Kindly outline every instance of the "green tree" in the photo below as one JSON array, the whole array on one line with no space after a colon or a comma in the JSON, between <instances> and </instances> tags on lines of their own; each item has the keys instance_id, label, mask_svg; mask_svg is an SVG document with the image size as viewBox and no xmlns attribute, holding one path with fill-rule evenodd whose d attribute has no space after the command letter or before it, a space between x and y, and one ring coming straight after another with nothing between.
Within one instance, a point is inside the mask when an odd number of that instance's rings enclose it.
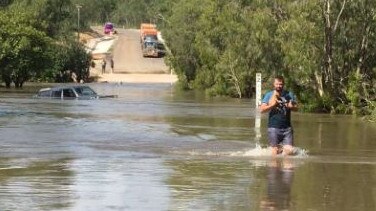
<instances>
[{"instance_id":1,"label":"green tree","mask_svg":"<svg viewBox=\"0 0 376 211\"><path fill-rule=\"evenodd\" d=\"M199 8L195 7L197 1L176 3L171 16L167 20L170 26L163 31L169 47L172 53L171 64L182 80L186 82L186 87L205 89L210 93L214 95L231 95L239 97L247 96L251 96L254 85L254 76L256 72L263 72L267 75L281 69L282 64L281 53L278 43L275 38L275 34L277 27L277 21L274 20L272 10L265 5L262 7L250 7L246 1L210 1L200 2L203 6Z\"/></svg>"},{"instance_id":2,"label":"green tree","mask_svg":"<svg viewBox=\"0 0 376 211\"><path fill-rule=\"evenodd\" d=\"M294 91L303 102L314 103L319 97L323 98L325 94L323 75L321 64L322 64L323 53L322 46L324 39L321 29L323 25L321 22L321 9L317 2L313 1L308 1L304 3L287 5L284 12L288 14L288 18L282 20L278 26L277 35L277 40L281 47L283 54L283 63L286 70L283 74L286 76L290 86L293 87Z\"/></svg>"},{"instance_id":3,"label":"green tree","mask_svg":"<svg viewBox=\"0 0 376 211\"><path fill-rule=\"evenodd\" d=\"M370 102L372 94L374 73L375 64L374 59L374 46L370 44L375 38L374 34L375 27L373 2L358 3L350 1L325 1L320 2L308 1L285 5L285 11L288 17L279 24L278 37L284 53L284 64L289 71L285 72L300 98L304 102L311 104L315 107L334 112L355 112L358 107L362 107L362 101Z\"/></svg>"},{"instance_id":4,"label":"green tree","mask_svg":"<svg viewBox=\"0 0 376 211\"><path fill-rule=\"evenodd\" d=\"M174 70L177 74L184 87L188 87L192 86L191 82L195 79L196 75L196 71L199 66L198 53L194 47L193 49L193 44L195 41L195 37L198 30L197 22L202 12L201 7L197 7L198 4L202 4L202 1L196 0L190 1L181 1L172 8L172 15L165 20L170 23L169 28L165 30L164 36L168 46L171 50L171 54L168 59L168 63L172 66Z\"/></svg>"},{"instance_id":5,"label":"green tree","mask_svg":"<svg viewBox=\"0 0 376 211\"><path fill-rule=\"evenodd\" d=\"M47 35L51 37L55 37L59 36L64 35L66 36L65 32L71 32L73 27L72 26L72 17L71 13L72 9L72 5L70 0L45 0L43 6L39 6L40 8L38 16L38 19L46 23L46 27Z\"/></svg>"},{"instance_id":6,"label":"green tree","mask_svg":"<svg viewBox=\"0 0 376 211\"><path fill-rule=\"evenodd\" d=\"M90 25L88 24L103 24L108 21L113 22L113 15L118 7L118 3L122 1L119 0L71 0L72 2L73 8L76 9L76 5L78 5L82 6L80 15L80 19L82 22L82 27L86 27L87 29ZM74 12L75 16L76 19L77 16L77 12Z\"/></svg>"},{"instance_id":7,"label":"green tree","mask_svg":"<svg viewBox=\"0 0 376 211\"><path fill-rule=\"evenodd\" d=\"M45 34L34 27L35 23L35 19L26 12L22 11L11 10L0 13L0 22L2 27L0 29L0 47L1 45L0 58L1 76L7 87L10 87L11 82L13 81L16 87L22 87L23 83L41 72L49 61L44 51L46 47L51 41Z\"/></svg>"},{"instance_id":8,"label":"green tree","mask_svg":"<svg viewBox=\"0 0 376 211\"><path fill-rule=\"evenodd\" d=\"M51 55L53 63L53 66L44 73L43 77L45 80L57 82L73 82L72 76L75 75L78 82L82 80L84 81L88 81L91 58L90 54L87 53L83 45L79 44L74 41L65 41L52 47L49 52Z\"/></svg>"}]
</instances>

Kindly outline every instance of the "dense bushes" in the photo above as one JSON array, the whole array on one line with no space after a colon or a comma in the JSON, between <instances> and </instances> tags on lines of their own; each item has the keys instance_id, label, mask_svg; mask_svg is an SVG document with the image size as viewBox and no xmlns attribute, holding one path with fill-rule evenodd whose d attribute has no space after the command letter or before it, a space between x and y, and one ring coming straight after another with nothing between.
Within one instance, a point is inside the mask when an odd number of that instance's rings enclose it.
<instances>
[{"instance_id":1,"label":"dense bushes","mask_svg":"<svg viewBox=\"0 0 376 211\"><path fill-rule=\"evenodd\" d=\"M35 1L17 0L1 5L0 22L0 72L2 80L8 88L13 82L16 87L22 87L24 82L32 80L37 81L59 81L61 82L72 81L71 74L75 74L78 80L82 79L87 80L90 57L82 46L73 37L75 28L70 24L71 16L69 11L75 9L70 1L62 0L39 0Z\"/></svg>"},{"instance_id":2,"label":"dense bushes","mask_svg":"<svg viewBox=\"0 0 376 211\"><path fill-rule=\"evenodd\" d=\"M294 91L303 104L305 110L341 113L350 113L365 112L362 108L369 107L375 101L376 67L374 58L376 57L376 15L374 10L376 2L372 1L357 2L349 1L260 1L220 0L216 1L206 0L179 0L173 6L170 14L165 20L163 32L168 45L172 53L169 58L171 65L181 80L185 87L203 89L214 95L230 95L238 97L249 97L254 84L255 72L262 72L265 82L273 75L280 74L285 76L288 87Z\"/></svg>"},{"instance_id":3,"label":"dense bushes","mask_svg":"<svg viewBox=\"0 0 376 211\"><path fill-rule=\"evenodd\" d=\"M294 92L302 103L304 110L343 113L366 113L374 109L376 90L376 24L375 1L322 0L318 1L234 0L104 0L40 0L34 1L15 0L3 2L0 6L29 4L36 5L32 11L38 21L31 28L36 38L24 37L32 47L38 39L44 45L51 43L67 43L65 42L55 42L63 37L72 37L72 32L76 29L76 4L82 5L81 21L84 28L93 23L100 24L109 21L129 27L137 27L142 22L156 22L167 43L169 55L166 61L177 74L183 87L189 89L202 89L211 95L228 95L241 98L253 96L255 73L262 72L264 81L268 81L274 75L279 74L285 76L287 86ZM3 49L0 59L3 63L11 59L12 55L4 56ZM4 43L3 34L14 33L2 26L2 38L0 45ZM87 64L87 58L83 55L77 65ZM85 71L83 65L80 69L70 68L80 74ZM7 73L10 67L1 66L2 73ZM48 54L35 60L48 60ZM56 74L58 67L48 72ZM29 47L33 52L39 48ZM69 67L63 65L58 66L65 69ZM31 76L40 74L34 73ZM69 48L74 52L74 48Z\"/></svg>"}]
</instances>

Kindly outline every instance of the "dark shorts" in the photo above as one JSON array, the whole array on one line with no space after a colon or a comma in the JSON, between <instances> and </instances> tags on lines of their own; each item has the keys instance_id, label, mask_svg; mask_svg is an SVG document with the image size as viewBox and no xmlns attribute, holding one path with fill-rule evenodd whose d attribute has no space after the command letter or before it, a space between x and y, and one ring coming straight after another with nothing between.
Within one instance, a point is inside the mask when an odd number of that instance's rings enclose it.
<instances>
[{"instance_id":1,"label":"dark shorts","mask_svg":"<svg viewBox=\"0 0 376 211\"><path fill-rule=\"evenodd\" d=\"M289 128L282 128L284 129L276 128L268 128L268 133L269 145L273 147L274 147L281 144L284 145L289 145L293 146L293 130L290 126Z\"/></svg>"}]
</instances>

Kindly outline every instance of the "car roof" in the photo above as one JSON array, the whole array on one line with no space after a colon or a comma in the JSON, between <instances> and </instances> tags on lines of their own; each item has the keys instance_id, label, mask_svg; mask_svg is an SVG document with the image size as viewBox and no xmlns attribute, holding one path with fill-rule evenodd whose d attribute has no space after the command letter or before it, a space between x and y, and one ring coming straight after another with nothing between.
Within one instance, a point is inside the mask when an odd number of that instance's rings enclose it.
<instances>
[{"instance_id":1,"label":"car roof","mask_svg":"<svg viewBox=\"0 0 376 211\"><path fill-rule=\"evenodd\" d=\"M71 89L82 88L80 87L84 88L88 88L93 89L89 86L85 85L60 85L62 86L57 86L46 88L42 88L37 92L52 91L56 91L62 89Z\"/></svg>"},{"instance_id":2,"label":"car roof","mask_svg":"<svg viewBox=\"0 0 376 211\"><path fill-rule=\"evenodd\" d=\"M39 90L39 92L48 91L52 89L50 88L43 88Z\"/></svg>"},{"instance_id":3,"label":"car roof","mask_svg":"<svg viewBox=\"0 0 376 211\"><path fill-rule=\"evenodd\" d=\"M84 85L60 85L62 86L56 86L51 88L54 89L59 89L70 88L74 88L85 87L92 88L90 86Z\"/></svg>"}]
</instances>

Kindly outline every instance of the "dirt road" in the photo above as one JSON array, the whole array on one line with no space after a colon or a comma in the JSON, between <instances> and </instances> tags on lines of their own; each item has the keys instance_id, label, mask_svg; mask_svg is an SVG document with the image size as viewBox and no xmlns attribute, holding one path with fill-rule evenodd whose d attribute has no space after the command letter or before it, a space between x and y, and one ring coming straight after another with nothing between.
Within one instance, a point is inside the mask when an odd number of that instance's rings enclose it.
<instances>
[{"instance_id":1,"label":"dirt road","mask_svg":"<svg viewBox=\"0 0 376 211\"><path fill-rule=\"evenodd\" d=\"M97 67L91 70L91 75L98 77L98 81L117 82L144 82L159 83L157 82L166 83L173 83L177 81L176 75L170 73L170 69L164 62L164 58L145 58L142 56L139 33L139 30L133 29L117 29L118 34L117 34L113 45L107 57L107 65L105 74L101 74L100 61L96 61ZM111 57L113 57L114 65L114 70L111 74L110 61L109 63Z\"/></svg>"}]
</instances>

